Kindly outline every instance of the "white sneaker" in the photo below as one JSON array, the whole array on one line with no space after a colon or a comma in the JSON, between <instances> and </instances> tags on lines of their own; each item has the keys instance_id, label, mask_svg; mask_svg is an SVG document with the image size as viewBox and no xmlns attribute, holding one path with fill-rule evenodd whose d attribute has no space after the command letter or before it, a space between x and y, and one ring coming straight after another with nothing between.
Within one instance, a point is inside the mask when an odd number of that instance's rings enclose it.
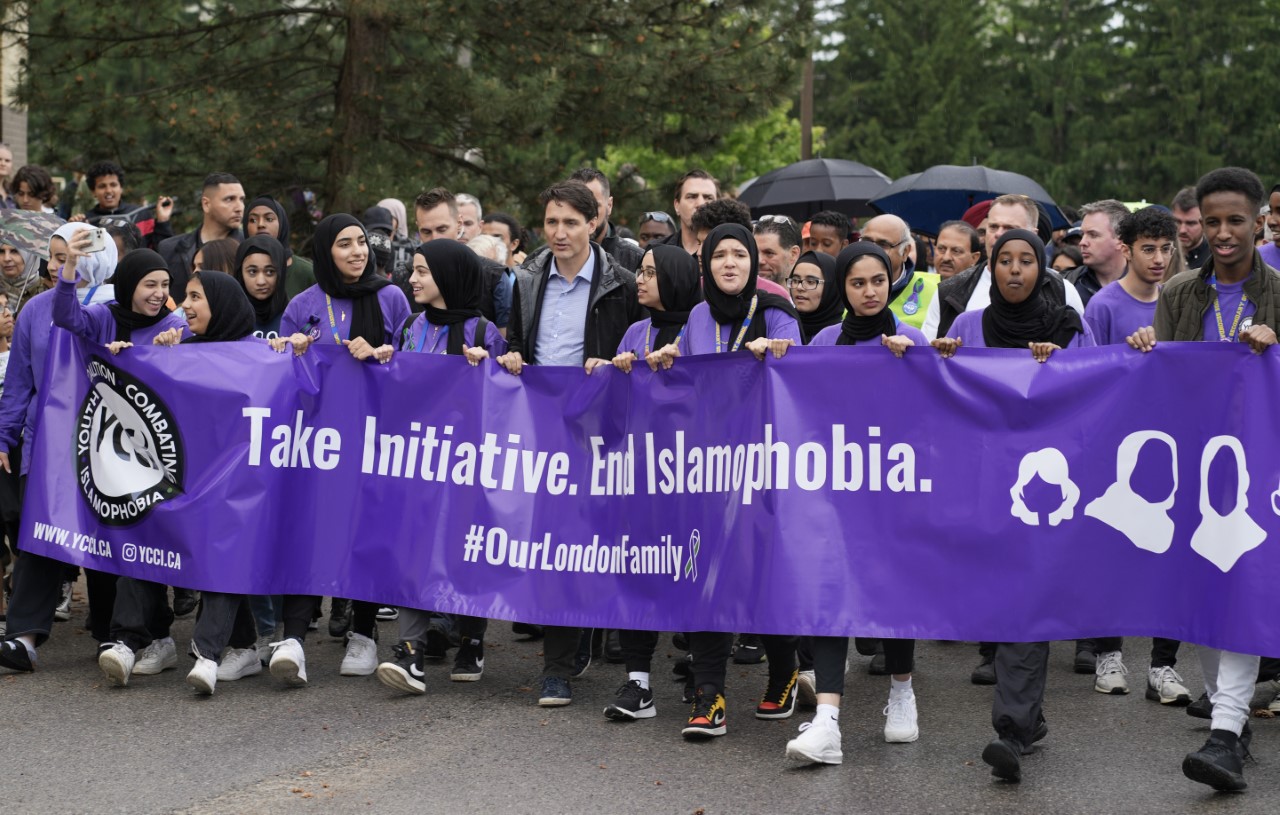
<instances>
[{"instance_id":1,"label":"white sneaker","mask_svg":"<svg viewBox=\"0 0 1280 815\"><path fill-rule=\"evenodd\" d=\"M123 643L118 642L99 650L98 661L99 667L111 684L120 687L126 687L134 668L135 658L133 651Z\"/></svg>"},{"instance_id":2,"label":"white sneaker","mask_svg":"<svg viewBox=\"0 0 1280 815\"><path fill-rule=\"evenodd\" d=\"M919 737L917 708L913 691L897 692L891 691L888 704L884 710L884 714L887 718L884 730L884 738L887 743L908 743L916 741Z\"/></svg>"},{"instance_id":3,"label":"white sneaker","mask_svg":"<svg viewBox=\"0 0 1280 815\"><path fill-rule=\"evenodd\" d=\"M1147 689L1145 695L1147 699L1167 705L1189 705L1192 700L1189 690L1182 684L1183 680L1177 672L1170 666L1154 667L1149 669Z\"/></svg>"},{"instance_id":4,"label":"white sneaker","mask_svg":"<svg viewBox=\"0 0 1280 815\"><path fill-rule=\"evenodd\" d=\"M797 681L797 701L800 706L814 706L817 704L816 697L816 675L814 670L803 670L798 672Z\"/></svg>"},{"instance_id":5,"label":"white sneaker","mask_svg":"<svg viewBox=\"0 0 1280 815\"><path fill-rule=\"evenodd\" d=\"M270 644L272 651L269 666L270 674L288 685L296 687L306 686L307 682L305 663L305 656L302 643L293 638L287 638L282 641Z\"/></svg>"},{"instance_id":6,"label":"white sneaker","mask_svg":"<svg viewBox=\"0 0 1280 815\"><path fill-rule=\"evenodd\" d=\"M374 674L377 668L377 643L369 637L352 632L349 637L346 653L340 667L340 676L366 676Z\"/></svg>"},{"instance_id":7,"label":"white sneaker","mask_svg":"<svg viewBox=\"0 0 1280 815\"><path fill-rule=\"evenodd\" d=\"M263 667L256 646L247 649L229 648L224 652L222 660L217 669L217 679L223 681L233 681L246 677L260 674Z\"/></svg>"},{"instance_id":8,"label":"white sneaker","mask_svg":"<svg viewBox=\"0 0 1280 815\"><path fill-rule=\"evenodd\" d=\"M155 640L136 654L137 658L133 673L140 675L156 675L165 670L176 668L177 664L176 645L171 637Z\"/></svg>"},{"instance_id":9,"label":"white sneaker","mask_svg":"<svg viewBox=\"0 0 1280 815\"><path fill-rule=\"evenodd\" d=\"M1098 692L1106 694L1126 694L1130 692L1126 678L1128 672L1121 659L1122 655L1120 651L1112 651L1098 654L1097 659L1095 684L1094 689Z\"/></svg>"},{"instance_id":10,"label":"white sneaker","mask_svg":"<svg viewBox=\"0 0 1280 815\"><path fill-rule=\"evenodd\" d=\"M816 720L800 724L798 736L787 743L786 756L790 759L809 763L842 764L841 737L837 722L832 718L825 722Z\"/></svg>"},{"instance_id":11,"label":"white sneaker","mask_svg":"<svg viewBox=\"0 0 1280 815\"><path fill-rule=\"evenodd\" d=\"M73 583L68 581L63 581L61 588L61 595L60 600L55 609L54 618L57 621L68 621L71 616L70 606L71 606Z\"/></svg>"},{"instance_id":12,"label":"white sneaker","mask_svg":"<svg viewBox=\"0 0 1280 815\"><path fill-rule=\"evenodd\" d=\"M220 666L212 660L202 657L197 657L196 663L185 679L197 692L207 695L213 695L220 670Z\"/></svg>"}]
</instances>

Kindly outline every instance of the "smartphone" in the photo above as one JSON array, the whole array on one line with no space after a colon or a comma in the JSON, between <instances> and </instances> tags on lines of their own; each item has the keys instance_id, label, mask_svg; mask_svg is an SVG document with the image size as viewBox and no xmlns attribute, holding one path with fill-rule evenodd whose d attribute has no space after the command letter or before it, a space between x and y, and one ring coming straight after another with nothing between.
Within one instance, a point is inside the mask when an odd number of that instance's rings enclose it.
<instances>
[{"instance_id":1,"label":"smartphone","mask_svg":"<svg viewBox=\"0 0 1280 815\"><path fill-rule=\"evenodd\" d=\"M106 247L106 243L112 239L104 228L95 228L91 230L89 245L83 250L88 253L94 253L103 251Z\"/></svg>"}]
</instances>

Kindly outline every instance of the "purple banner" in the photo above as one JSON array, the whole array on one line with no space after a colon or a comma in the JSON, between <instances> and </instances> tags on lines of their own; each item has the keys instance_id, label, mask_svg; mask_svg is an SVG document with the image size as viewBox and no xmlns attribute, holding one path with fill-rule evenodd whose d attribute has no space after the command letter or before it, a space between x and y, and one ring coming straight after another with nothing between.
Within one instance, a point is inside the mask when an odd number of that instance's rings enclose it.
<instances>
[{"instance_id":1,"label":"purple banner","mask_svg":"<svg viewBox=\"0 0 1280 815\"><path fill-rule=\"evenodd\" d=\"M128 349L118 358L58 331L51 352L22 523L21 548L80 565L187 587L228 592L319 594L536 623L669 630L712 630L1004 641L1119 635L1161 636L1255 653L1280 654L1269 587L1280 567L1280 431L1274 415L1280 396L1276 351L1258 358L1240 344L1163 344L1147 356L1119 347L1059 352L1042 366L1024 352L963 349L950 361L923 347L898 360L882 347L794 349L783 359L759 362L746 353L681 359L667 372L527 368L516 378L489 362L474 369L458 358L401 353L387 366L358 363L342 350L318 347L296 360L254 343Z\"/></svg>"}]
</instances>

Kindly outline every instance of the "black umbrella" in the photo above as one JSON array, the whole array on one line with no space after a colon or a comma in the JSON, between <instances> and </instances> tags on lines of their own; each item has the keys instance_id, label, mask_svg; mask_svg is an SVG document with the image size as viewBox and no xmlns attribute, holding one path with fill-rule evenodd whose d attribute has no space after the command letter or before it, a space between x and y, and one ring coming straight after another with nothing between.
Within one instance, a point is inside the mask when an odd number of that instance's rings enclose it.
<instances>
[{"instance_id":1,"label":"black umbrella","mask_svg":"<svg viewBox=\"0 0 1280 815\"><path fill-rule=\"evenodd\" d=\"M794 163L762 175L740 194L739 200L749 206L754 217L770 214L788 215L801 223L822 210L835 210L851 217L864 217L875 213L867 204L868 200L890 184L890 178L879 171L857 162L835 159L812 159Z\"/></svg>"},{"instance_id":2,"label":"black umbrella","mask_svg":"<svg viewBox=\"0 0 1280 815\"><path fill-rule=\"evenodd\" d=\"M897 215L905 220L914 231L936 235L941 224L949 220L959 219L973 204L1008 194L1022 194L1043 205L1048 212L1054 229L1065 228L1070 224L1048 193L1035 181L1023 175L979 166L937 165L917 174L903 177L881 191L869 203L877 212Z\"/></svg>"}]
</instances>

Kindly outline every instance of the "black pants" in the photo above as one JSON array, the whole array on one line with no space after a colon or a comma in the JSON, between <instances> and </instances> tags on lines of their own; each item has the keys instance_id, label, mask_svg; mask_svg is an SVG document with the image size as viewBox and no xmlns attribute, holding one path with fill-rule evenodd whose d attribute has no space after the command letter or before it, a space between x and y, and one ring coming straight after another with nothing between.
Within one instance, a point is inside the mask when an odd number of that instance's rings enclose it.
<instances>
[{"instance_id":1,"label":"black pants","mask_svg":"<svg viewBox=\"0 0 1280 815\"><path fill-rule=\"evenodd\" d=\"M688 637L693 658L692 665L695 687L711 685L720 693L724 693L727 665L732 649L734 637L733 633L709 632L690 632Z\"/></svg>"},{"instance_id":2,"label":"black pants","mask_svg":"<svg viewBox=\"0 0 1280 815\"><path fill-rule=\"evenodd\" d=\"M25 552L14 562L13 591L7 611L8 639L23 635L34 635L37 647L47 641L52 629L55 609L61 599L61 587L66 578L67 564L30 552ZM115 601L117 577L111 574L85 569L90 607L88 626L94 638L100 642L110 641L110 623Z\"/></svg>"},{"instance_id":3,"label":"black pants","mask_svg":"<svg viewBox=\"0 0 1280 815\"><path fill-rule=\"evenodd\" d=\"M771 677L779 677L788 675L797 669L797 650L800 638L796 636L782 635L759 635L766 654L767 666Z\"/></svg>"},{"instance_id":4,"label":"black pants","mask_svg":"<svg viewBox=\"0 0 1280 815\"><path fill-rule=\"evenodd\" d=\"M174 615L168 601L168 586L131 577L120 577L117 582L115 603L111 619L109 639L123 643L136 653L153 642L169 636Z\"/></svg>"},{"instance_id":5,"label":"black pants","mask_svg":"<svg viewBox=\"0 0 1280 815\"><path fill-rule=\"evenodd\" d=\"M1044 719L1042 708L1046 683L1049 652L1049 642L1000 643L997 648L994 665L997 679L992 709L992 723L999 737L1011 740L1023 746L1030 746L1033 734Z\"/></svg>"},{"instance_id":6,"label":"black pants","mask_svg":"<svg viewBox=\"0 0 1280 815\"><path fill-rule=\"evenodd\" d=\"M293 638L300 642L305 642L305 638L312 620L321 603L321 597L306 595L283 595L282 602L282 616L283 638Z\"/></svg>"},{"instance_id":7,"label":"black pants","mask_svg":"<svg viewBox=\"0 0 1280 815\"><path fill-rule=\"evenodd\" d=\"M256 625L246 597L242 595L203 591L201 595L200 610L195 623L192 639L201 656L220 664L222 651L229 646L242 649L253 647L256 642Z\"/></svg>"},{"instance_id":8,"label":"black pants","mask_svg":"<svg viewBox=\"0 0 1280 815\"><path fill-rule=\"evenodd\" d=\"M582 631L581 627L544 626L544 664L542 678L556 677L566 680L570 679L575 670L575 659L581 639Z\"/></svg>"},{"instance_id":9,"label":"black pants","mask_svg":"<svg viewBox=\"0 0 1280 815\"><path fill-rule=\"evenodd\" d=\"M846 666L849 649L849 639L845 637L829 637L817 636L812 638L812 652L815 675L815 689L816 693L844 694ZM898 641L886 641L886 662L888 659L888 643Z\"/></svg>"},{"instance_id":10,"label":"black pants","mask_svg":"<svg viewBox=\"0 0 1280 815\"><path fill-rule=\"evenodd\" d=\"M1175 666L1177 661L1177 652L1181 641L1162 638L1153 638L1151 653L1150 665L1154 668Z\"/></svg>"},{"instance_id":11,"label":"black pants","mask_svg":"<svg viewBox=\"0 0 1280 815\"><path fill-rule=\"evenodd\" d=\"M655 631L637 631L621 629L618 631L625 669L629 673L638 672L647 673L651 672L652 659L659 640L659 633Z\"/></svg>"}]
</instances>

